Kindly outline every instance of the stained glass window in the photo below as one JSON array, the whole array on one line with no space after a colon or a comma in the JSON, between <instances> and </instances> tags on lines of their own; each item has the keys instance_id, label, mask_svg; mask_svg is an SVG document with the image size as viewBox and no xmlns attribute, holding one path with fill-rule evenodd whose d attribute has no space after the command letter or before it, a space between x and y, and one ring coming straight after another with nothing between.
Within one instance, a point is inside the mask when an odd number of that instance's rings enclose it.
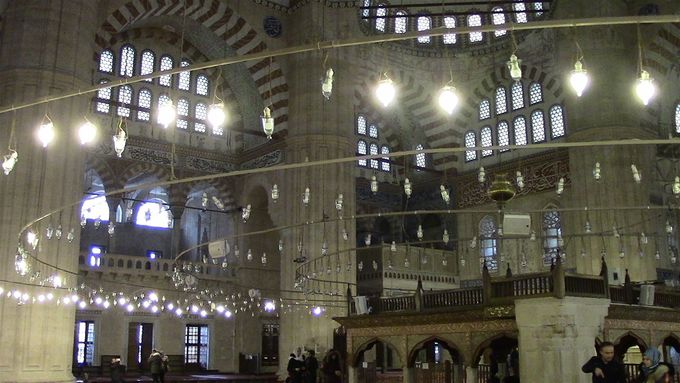
<instances>
[{"instance_id":1,"label":"stained glass window","mask_svg":"<svg viewBox=\"0 0 680 383\"><path fill-rule=\"evenodd\" d=\"M378 138L378 129L376 125L371 124L369 128L369 136L373 138Z\"/></svg>"},{"instance_id":2,"label":"stained glass window","mask_svg":"<svg viewBox=\"0 0 680 383\"><path fill-rule=\"evenodd\" d=\"M160 71L163 71L172 69L174 65L174 60L169 56L165 55L160 58L160 68L159 66ZM164 75L159 77L159 84L162 86L171 87L172 81L171 75Z\"/></svg>"},{"instance_id":3,"label":"stained glass window","mask_svg":"<svg viewBox=\"0 0 680 383\"><path fill-rule=\"evenodd\" d=\"M443 35L443 40L444 44L455 44L457 40L457 37L455 33L448 33ZM444 17L444 26L447 28L455 28L456 26L456 18L451 16L446 16L448 17Z\"/></svg>"},{"instance_id":4,"label":"stained glass window","mask_svg":"<svg viewBox=\"0 0 680 383\"><path fill-rule=\"evenodd\" d=\"M185 72L180 72L178 76L178 87L181 91L182 90L188 91L190 89L191 79L191 72L187 71L183 71ZM190 62L186 60L182 60L180 64L181 67L186 67L190 65Z\"/></svg>"},{"instance_id":5,"label":"stained glass window","mask_svg":"<svg viewBox=\"0 0 680 383\"><path fill-rule=\"evenodd\" d=\"M480 134L481 146L484 147L488 147L492 146L492 132L490 127L486 126L481 129ZM493 151L489 149L485 149L483 150L482 151L482 157L486 157L492 155Z\"/></svg>"},{"instance_id":6,"label":"stained glass window","mask_svg":"<svg viewBox=\"0 0 680 383\"><path fill-rule=\"evenodd\" d=\"M381 170L387 172L389 172L391 168L390 158L388 157L383 157L382 159L381 166ZM390 152L389 148L386 146L382 146L381 149L381 154L389 154Z\"/></svg>"},{"instance_id":7,"label":"stained glass window","mask_svg":"<svg viewBox=\"0 0 680 383\"><path fill-rule=\"evenodd\" d=\"M167 228L171 227L171 217L165 202L159 199L154 199L147 202L143 202L139 208L136 215L135 222L137 225L161 228Z\"/></svg>"},{"instance_id":8,"label":"stained glass window","mask_svg":"<svg viewBox=\"0 0 680 383\"><path fill-rule=\"evenodd\" d=\"M505 121L500 121L497 127L498 143L499 146L507 146L510 144L509 133L509 126L507 122ZM506 148L504 149L500 149L501 152L504 152L510 150Z\"/></svg>"},{"instance_id":9,"label":"stained glass window","mask_svg":"<svg viewBox=\"0 0 680 383\"><path fill-rule=\"evenodd\" d=\"M497 231L495 220L490 216L486 216L479 222L479 235L481 244L480 249L480 255L485 262L489 271L498 271L498 266L496 257L497 253L497 239L496 241Z\"/></svg>"},{"instance_id":10,"label":"stained glass window","mask_svg":"<svg viewBox=\"0 0 680 383\"><path fill-rule=\"evenodd\" d=\"M387 15L387 11L383 4L380 4L376 11L375 27L376 29L377 30L381 32L385 32L386 19L385 16Z\"/></svg>"},{"instance_id":11,"label":"stained glass window","mask_svg":"<svg viewBox=\"0 0 680 383\"><path fill-rule=\"evenodd\" d=\"M495 110L497 115L502 114L507 112L507 104L506 91L504 87L499 87L496 89L495 100Z\"/></svg>"},{"instance_id":12,"label":"stained glass window","mask_svg":"<svg viewBox=\"0 0 680 383\"><path fill-rule=\"evenodd\" d=\"M480 102L479 107L479 118L480 120L484 120L490 118L490 103L488 99L484 99Z\"/></svg>"},{"instance_id":13,"label":"stained glass window","mask_svg":"<svg viewBox=\"0 0 680 383\"><path fill-rule=\"evenodd\" d=\"M551 134L551 138L557 138L565 136L565 129L563 111L561 105L555 105L550 108L550 120Z\"/></svg>"},{"instance_id":14,"label":"stained glass window","mask_svg":"<svg viewBox=\"0 0 680 383\"><path fill-rule=\"evenodd\" d=\"M362 17L363 17L365 21L367 21L369 20L364 18L366 18L370 16L370 9L362 9ZM363 3L363 7L369 7L371 4L371 0L364 0Z\"/></svg>"},{"instance_id":15,"label":"stained glass window","mask_svg":"<svg viewBox=\"0 0 680 383\"><path fill-rule=\"evenodd\" d=\"M201 74L196 77L196 93L197 95L208 96L209 84L208 76Z\"/></svg>"},{"instance_id":16,"label":"stained glass window","mask_svg":"<svg viewBox=\"0 0 680 383\"><path fill-rule=\"evenodd\" d=\"M105 88L97 91L97 98L101 100L106 100L104 101L97 101L96 106L96 112L108 114L110 111L110 101L112 96L112 92L111 88ZM98 82L102 84L108 83L110 81L103 79Z\"/></svg>"},{"instance_id":17,"label":"stained glass window","mask_svg":"<svg viewBox=\"0 0 680 383\"><path fill-rule=\"evenodd\" d=\"M119 75L123 77L131 77L134 75L135 55L135 50L133 46L129 45L124 45L121 49L121 54Z\"/></svg>"},{"instance_id":18,"label":"stained glass window","mask_svg":"<svg viewBox=\"0 0 680 383\"><path fill-rule=\"evenodd\" d=\"M407 16L406 12L402 11L398 11L396 12L395 23L395 33L400 34L405 33L407 30Z\"/></svg>"},{"instance_id":19,"label":"stained glass window","mask_svg":"<svg viewBox=\"0 0 680 383\"><path fill-rule=\"evenodd\" d=\"M118 102L121 104L118 107L117 112L118 116L126 117L130 117L130 109L129 107L132 102L132 87L128 85L123 86L119 87L118 94Z\"/></svg>"},{"instance_id":20,"label":"stained glass window","mask_svg":"<svg viewBox=\"0 0 680 383\"><path fill-rule=\"evenodd\" d=\"M358 116L357 121L357 133L361 135L366 135L367 133L367 125L366 118L363 116Z\"/></svg>"},{"instance_id":21,"label":"stained glass window","mask_svg":"<svg viewBox=\"0 0 680 383\"><path fill-rule=\"evenodd\" d=\"M158 108L160 109L161 106L172 102L170 98L167 94L161 94L158 99ZM160 123L160 116L158 116L157 119L157 123Z\"/></svg>"},{"instance_id":22,"label":"stained glass window","mask_svg":"<svg viewBox=\"0 0 680 383\"><path fill-rule=\"evenodd\" d=\"M527 20L526 7L524 3L513 3L513 8L515 12L515 16L517 24L518 23L525 23L529 20Z\"/></svg>"},{"instance_id":23,"label":"stained glass window","mask_svg":"<svg viewBox=\"0 0 680 383\"><path fill-rule=\"evenodd\" d=\"M144 50L141 56L140 75L145 75L153 73L155 66L155 55L152 51L148 50ZM153 79L148 79L147 82L153 82Z\"/></svg>"},{"instance_id":24,"label":"stained glass window","mask_svg":"<svg viewBox=\"0 0 680 383\"><path fill-rule=\"evenodd\" d=\"M505 14L503 8L499 7L497 7L493 9L492 18L492 24L495 25L501 25L506 23L506 19ZM494 36L497 37L501 37L506 35L507 34L507 30L502 29L504 30L498 30L494 31Z\"/></svg>"},{"instance_id":25,"label":"stained glass window","mask_svg":"<svg viewBox=\"0 0 680 383\"><path fill-rule=\"evenodd\" d=\"M511 87L512 105L512 110L516 110L520 109L524 107L523 88L522 82L518 81L513 83Z\"/></svg>"},{"instance_id":26,"label":"stained glass window","mask_svg":"<svg viewBox=\"0 0 680 383\"><path fill-rule=\"evenodd\" d=\"M105 50L101 52L99 59L99 71L106 73L113 73L114 61L114 53L110 50Z\"/></svg>"},{"instance_id":27,"label":"stained glass window","mask_svg":"<svg viewBox=\"0 0 680 383\"><path fill-rule=\"evenodd\" d=\"M371 143L369 147L370 152L370 155L377 155L378 153L378 148L377 144L373 143ZM377 159L371 159L370 162L371 168L376 169L380 168L379 167L379 160Z\"/></svg>"},{"instance_id":28,"label":"stained glass window","mask_svg":"<svg viewBox=\"0 0 680 383\"><path fill-rule=\"evenodd\" d=\"M471 148L476 147L476 137L475 133L470 131L466 133L464 137L465 145L466 148ZM466 162L474 160L477 158L477 154L475 150L466 150L465 154L465 158Z\"/></svg>"},{"instance_id":29,"label":"stained glass window","mask_svg":"<svg viewBox=\"0 0 680 383\"><path fill-rule=\"evenodd\" d=\"M536 143L543 142L546 140L545 134L545 130L544 117L542 110L535 110L531 115L532 140L532 142Z\"/></svg>"},{"instance_id":30,"label":"stained glass window","mask_svg":"<svg viewBox=\"0 0 680 383\"><path fill-rule=\"evenodd\" d=\"M431 27L431 21L430 17L424 16L419 16L417 20L417 29L418 31L422 31L429 30ZM428 36L420 36L416 39L420 43L430 43L432 37Z\"/></svg>"},{"instance_id":31,"label":"stained glass window","mask_svg":"<svg viewBox=\"0 0 680 383\"><path fill-rule=\"evenodd\" d=\"M543 213L544 255L543 261L546 266L551 265L552 261L557 257L560 251L562 236L561 235L561 225L559 212L553 210Z\"/></svg>"},{"instance_id":32,"label":"stained glass window","mask_svg":"<svg viewBox=\"0 0 680 383\"><path fill-rule=\"evenodd\" d=\"M426 164L426 157L425 153L419 153L415 155L416 165L417 167L421 168L425 168ZM418 144L415 149L416 150L423 150L424 148L422 144Z\"/></svg>"},{"instance_id":33,"label":"stained glass window","mask_svg":"<svg viewBox=\"0 0 680 383\"><path fill-rule=\"evenodd\" d=\"M532 3L534 4L535 15L537 16L541 16L543 13L543 3L541 2L536 2Z\"/></svg>"},{"instance_id":34,"label":"stained glass window","mask_svg":"<svg viewBox=\"0 0 680 383\"><path fill-rule=\"evenodd\" d=\"M137 120L142 121L150 121L150 117L152 98L152 94L150 90L145 88L141 88L138 94L138 104L139 108L137 112Z\"/></svg>"},{"instance_id":35,"label":"stained glass window","mask_svg":"<svg viewBox=\"0 0 680 383\"><path fill-rule=\"evenodd\" d=\"M194 130L198 132L205 133L206 131L206 126L205 121L207 117L207 105L200 102L195 104L195 113L194 115L197 121L194 126Z\"/></svg>"},{"instance_id":36,"label":"stained glass window","mask_svg":"<svg viewBox=\"0 0 680 383\"><path fill-rule=\"evenodd\" d=\"M177 105L177 124L176 122L177 127L183 130L188 130L188 122L187 118L189 115L189 101L184 98L179 98Z\"/></svg>"},{"instance_id":37,"label":"stained glass window","mask_svg":"<svg viewBox=\"0 0 680 383\"><path fill-rule=\"evenodd\" d=\"M519 116L514 119L513 123L514 137L515 145L526 145L527 143L526 121L523 116Z\"/></svg>"},{"instance_id":38,"label":"stained glass window","mask_svg":"<svg viewBox=\"0 0 680 383\"><path fill-rule=\"evenodd\" d=\"M110 213L108 204L105 196L101 195L95 195L93 196L89 196L84 200L81 207L81 219L93 219L91 220L99 219L102 221L109 221L109 217Z\"/></svg>"},{"instance_id":39,"label":"stained glass window","mask_svg":"<svg viewBox=\"0 0 680 383\"><path fill-rule=\"evenodd\" d=\"M480 15L476 14L473 14L468 16L468 26L473 27L477 27L482 25L482 20ZM483 36L482 32L473 32L469 34L469 38L471 43L474 43L483 41Z\"/></svg>"},{"instance_id":40,"label":"stained glass window","mask_svg":"<svg viewBox=\"0 0 680 383\"><path fill-rule=\"evenodd\" d=\"M357 152L358 156L362 156L367 154L367 145L365 141L361 140L360 139L357 143ZM360 166L366 166L368 162L364 159L360 159L362 160L358 160L359 167Z\"/></svg>"},{"instance_id":41,"label":"stained glass window","mask_svg":"<svg viewBox=\"0 0 680 383\"><path fill-rule=\"evenodd\" d=\"M529 92L530 105L533 105L542 102L542 92L541 85L535 82L530 85Z\"/></svg>"},{"instance_id":42,"label":"stained glass window","mask_svg":"<svg viewBox=\"0 0 680 383\"><path fill-rule=\"evenodd\" d=\"M676 106L675 111L675 129L676 133L680 133L680 104L679 102Z\"/></svg>"}]
</instances>

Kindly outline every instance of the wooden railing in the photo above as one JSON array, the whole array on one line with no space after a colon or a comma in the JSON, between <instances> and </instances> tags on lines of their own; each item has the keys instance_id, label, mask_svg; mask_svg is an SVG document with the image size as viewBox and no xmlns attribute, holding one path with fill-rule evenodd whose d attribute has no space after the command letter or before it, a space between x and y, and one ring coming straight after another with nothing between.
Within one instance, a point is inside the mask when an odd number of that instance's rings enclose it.
<instances>
[{"instance_id":1,"label":"wooden railing","mask_svg":"<svg viewBox=\"0 0 680 383\"><path fill-rule=\"evenodd\" d=\"M460 306L470 306L483 304L483 288L470 288L466 289L444 290L432 292L424 292L422 297L424 308L433 309L445 307Z\"/></svg>"}]
</instances>

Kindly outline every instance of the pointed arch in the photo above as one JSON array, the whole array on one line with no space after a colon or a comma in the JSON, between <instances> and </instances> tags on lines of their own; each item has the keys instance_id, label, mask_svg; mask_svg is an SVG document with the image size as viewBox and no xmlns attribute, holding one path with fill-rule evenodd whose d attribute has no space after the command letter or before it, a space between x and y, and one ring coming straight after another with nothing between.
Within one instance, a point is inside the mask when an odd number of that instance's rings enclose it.
<instances>
[{"instance_id":1,"label":"pointed arch","mask_svg":"<svg viewBox=\"0 0 680 383\"><path fill-rule=\"evenodd\" d=\"M356 347L353 353L353 360L349 361L351 366L357 367L360 363L363 352L367 351L377 343L381 342L385 344L395 351L398 356L402 366L405 365L405 361L403 353L395 344L388 340L379 337L375 337L368 340Z\"/></svg>"},{"instance_id":2,"label":"pointed arch","mask_svg":"<svg viewBox=\"0 0 680 383\"><path fill-rule=\"evenodd\" d=\"M437 342L443 345L451 354L455 353L459 360L456 364L465 364L464 356L461 348L451 340L444 337L434 335L428 337L417 343L409 350L408 354L407 367L413 367L415 363L415 359L417 356L419 351L428 343L433 342Z\"/></svg>"}]
</instances>

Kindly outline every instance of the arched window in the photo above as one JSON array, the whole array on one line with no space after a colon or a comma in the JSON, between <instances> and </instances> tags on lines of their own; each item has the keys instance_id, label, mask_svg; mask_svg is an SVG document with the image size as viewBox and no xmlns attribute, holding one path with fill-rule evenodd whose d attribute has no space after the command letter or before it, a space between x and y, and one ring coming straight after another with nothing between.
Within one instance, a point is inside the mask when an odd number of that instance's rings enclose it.
<instances>
[{"instance_id":1,"label":"arched window","mask_svg":"<svg viewBox=\"0 0 680 383\"><path fill-rule=\"evenodd\" d=\"M104 88L97 91L97 99L102 100L96 103L96 112L108 114L110 111L110 103L112 95L112 91L111 88ZM110 81L103 79L98 82L102 84L108 83Z\"/></svg>"},{"instance_id":2,"label":"arched window","mask_svg":"<svg viewBox=\"0 0 680 383\"><path fill-rule=\"evenodd\" d=\"M224 128L221 126L217 126L219 127L212 127L212 134L218 136L223 136L224 134Z\"/></svg>"},{"instance_id":3,"label":"arched window","mask_svg":"<svg viewBox=\"0 0 680 383\"><path fill-rule=\"evenodd\" d=\"M367 145L365 141L361 140L360 139L357 143L357 154L358 156L362 156L367 155ZM362 160L358 160L359 167L360 166L366 166L368 162L364 159L360 159Z\"/></svg>"},{"instance_id":4,"label":"arched window","mask_svg":"<svg viewBox=\"0 0 680 383\"><path fill-rule=\"evenodd\" d=\"M370 155L377 155L378 153L378 148L377 144L373 143L371 143L369 147L369 151ZM375 159L370 159L370 164L371 168L376 169L380 168L379 167L379 160Z\"/></svg>"},{"instance_id":5,"label":"arched window","mask_svg":"<svg viewBox=\"0 0 680 383\"><path fill-rule=\"evenodd\" d=\"M449 44L455 44L457 40L457 37L455 33L448 33L443 35L443 43L448 45ZM455 28L456 26L456 18L452 16L446 16L448 17L444 17L444 26L447 28Z\"/></svg>"},{"instance_id":6,"label":"arched window","mask_svg":"<svg viewBox=\"0 0 680 383\"><path fill-rule=\"evenodd\" d=\"M101 52L99 59L99 66L98 70L105 73L113 73L114 63L114 53L108 49Z\"/></svg>"},{"instance_id":7,"label":"arched window","mask_svg":"<svg viewBox=\"0 0 680 383\"><path fill-rule=\"evenodd\" d=\"M490 118L490 103L488 99L484 99L480 102L479 107L479 118L480 120L484 120Z\"/></svg>"},{"instance_id":8,"label":"arched window","mask_svg":"<svg viewBox=\"0 0 680 383\"><path fill-rule=\"evenodd\" d=\"M387 11L383 4L379 4L379 6L376 11L375 27L376 29L377 30L381 32L385 32L386 19L385 16L387 15Z\"/></svg>"},{"instance_id":9,"label":"arched window","mask_svg":"<svg viewBox=\"0 0 680 383\"><path fill-rule=\"evenodd\" d=\"M529 91L529 104L532 105L542 102L542 92L541 85L538 83L533 82L530 86Z\"/></svg>"},{"instance_id":10,"label":"arched window","mask_svg":"<svg viewBox=\"0 0 680 383\"><path fill-rule=\"evenodd\" d=\"M426 166L426 157L425 153L417 153L415 156L415 162L417 167L420 168L425 168ZM418 144L415 148L416 151L419 151L424 149L424 148L422 144Z\"/></svg>"},{"instance_id":11,"label":"arched window","mask_svg":"<svg viewBox=\"0 0 680 383\"><path fill-rule=\"evenodd\" d=\"M383 157L382 159L381 166L381 170L387 172L391 171L391 167L390 158L388 157ZM381 148L381 154L389 154L390 152L389 148L388 147L383 145Z\"/></svg>"},{"instance_id":12,"label":"arched window","mask_svg":"<svg viewBox=\"0 0 680 383\"><path fill-rule=\"evenodd\" d=\"M120 62L119 75L122 77L131 77L134 75L135 57L136 52L132 45L126 44L121 49L120 58Z\"/></svg>"},{"instance_id":13,"label":"arched window","mask_svg":"<svg viewBox=\"0 0 680 383\"><path fill-rule=\"evenodd\" d=\"M138 104L139 108L137 112L137 120L142 121L150 121L150 115L152 106L152 94L150 90L146 88L141 88L138 94Z\"/></svg>"},{"instance_id":14,"label":"arched window","mask_svg":"<svg viewBox=\"0 0 680 383\"><path fill-rule=\"evenodd\" d=\"M158 100L158 108L160 109L161 106L172 102L170 98L167 94L163 93L164 94L160 94ZM159 115L157 118L157 123L161 123L159 119L160 117Z\"/></svg>"},{"instance_id":15,"label":"arched window","mask_svg":"<svg viewBox=\"0 0 680 383\"><path fill-rule=\"evenodd\" d=\"M397 11L394 23L395 23L395 33L398 34L402 34L406 32L407 30L407 13L404 11Z\"/></svg>"},{"instance_id":16,"label":"arched window","mask_svg":"<svg viewBox=\"0 0 680 383\"><path fill-rule=\"evenodd\" d=\"M544 265L550 265L553 259L556 259L560 251L562 237L560 217L559 212L552 210L543 214L543 225L544 247Z\"/></svg>"},{"instance_id":17,"label":"arched window","mask_svg":"<svg viewBox=\"0 0 680 383\"><path fill-rule=\"evenodd\" d=\"M366 135L367 133L367 122L365 117L361 115L357 117L357 134L362 135Z\"/></svg>"},{"instance_id":18,"label":"arched window","mask_svg":"<svg viewBox=\"0 0 680 383\"><path fill-rule=\"evenodd\" d=\"M515 16L517 24L518 23L527 23L528 19L527 21L526 7L524 3L513 3L513 9L515 12Z\"/></svg>"},{"instance_id":19,"label":"arched window","mask_svg":"<svg viewBox=\"0 0 680 383\"><path fill-rule=\"evenodd\" d=\"M499 87L496 89L495 98L495 110L497 115L502 114L507 112L507 102L506 91L504 87Z\"/></svg>"},{"instance_id":20,"label":"arched window","mask_svg":"<svg viewBox=\"0 0 680 383\"><path fill-rule=\"evenodd\" d=\"M544 116L542 110L536 110L532 112L531 117L532 143L537 143L546 141L545 131Z\"/></svg>"},{"instance_id":21,"label":"arched window","mask_svg":"<svg viewBox=\"0 0 680 383\"><path fill-rule=\"evenodd\" d=\"M541 16L543 13L543 2L539 1L540 2L534 2L533 4L535 12L535 16Z\"/></svg>"},{"instance_id":22,"label":"arched window","mask_svg":"<svg viewBox=\"0 0 680 383\"><path fill-rule=\"evenodd\" d=\"M197 95L208 96L209 84L209 80L207 76L202 74L201 74L196 77L196 93Z\"/></svg>"},{"instance_id":23,"label":"arched window","mask_svg":"<svg viewBox=\"0 0 680 383\"><path fill-rule=\"evenodd\" d=\"M565 129L563 111L561 105L555 105L550 108L550 119L551 139L562 137L565 135Z\"/></svg>"},{"instance_id":24,"label":"arched window","mask_svg":"<svg viewBox=\"0 0 680 383\"><path fill-rule=\"evenodd\" d=\"M124 85L119 88L118 93L118 99L119 105L117 109L117 115L124 117L130 117L130 110L129 106L131 105L132 101L132 93L133 91L131 86L127 85Z\"/></svg>"},{"instance_id":25,"label":"arched window","mask_svg":"<svg viewBox=\"0 0 680 383\"><path fill-rule=\"evenodd\" d=\"M495 220L490 216L486 216L479 222L479 236L481 244L480 249L480 254L486 264L489 271L498 271L498 266L496 258L497 252L497 247L496 238L497 232Z\"/></svg>"},{"instance_id":26,"label":"arched window","mask_svg":"<svg viewBox=\"0 0 680 383\"><path fill-rule=\"evenodd\" d=\"M509 135L509 126L507 122L506 121L502 121L500 122L499 122L497 127L498 143L499 146L507 146L510 144ZM504 149L500 149L501 152L504 152L510 150L506 148Z\"/></svg>"},{"instance_id":27,"label":"arched window","mask_svg":"<svg viewBox=\"0 0 680 383\"><path fill-rule=\"evenodd\" d=\"M492 24L495 25L501 25L506 23L506 17L504 11L502 7L497 7L492 10ZM504 30L498 30L494 31L494 36L497 37L501 37L506 35L507 34L507 30L502 29Z\"/></svg>"},{"instance_id":28,"label":"arched window","mask_svg":"<svg viewBox=\"0 0 680 383\"><path fill-rule=\"evenodd\" d=\"M476 147L476 136L474 132L470 131L465 134L464 139L466 149L467 148L471 148ZM475 150L466 150L465 154L465 158L466 162L472 161L477 159L477 154Z\"/></svg>"},{"instance_id":29,"label":"arched window","mask_svg":"<svg viewBox=\"0 0 680 383\"><path fill-rule=\"evenodd\" d=\"M482 25L482 20L480 15L478 14L472 14L468 16L468 26L473 27L477 27ZM469 38L471 43L475 43L483 41L483 36L482 32L473 32L469 34Z\"/></svg>"},{"instance_id":30,"label":"arched window","mask_svg":"<svg viewBox=\"0 0 680 383\"><path fill-rule=\"evenodd\" d=\"M420 31L425 31L431 29L431 21L430 17L426 16L419 16L417 19L417 30ZM416 39L420 43L430 43L432 37L428 36L420 36Z\"/></svg>"},{"instance_id":31,"label":"arched window","mask_svg":"<svg viewBox=\"0 0 680 383\"><path fill-rule=\"evenodd\" d=\"M365 21L369 21L366 18L370 16L370 9L366 9L366 7L370 7L371 3L371 0L363 0L363 5L364 9L362 9L362 17L363 17Z\"/></svg>"},{"instance_id":32,"label":"arched window","mask_svg":"<svg viewBox=\"0 0 680 383\"><path fill-rule=\"evenodd\" d=\"M163 55L160 60L160 68L159 66L160 71L163 71L172 69L174 65L174 61L171 57L167 55ZM172 75L164 75L159 77L159 83L161 86L170 87L172 86Z\"/></svg>"},{"instance_id":33,"label":"arched window","mask_svg":"<svg viewBox=\"0 0 680 383\"><path fill-rule=\"evenodd\" d=\"M179 98L177 105L177 120L176 124L177 128L179 128L183 130L187 130L189 125L187 119L189 115L189 101L185 98Z\"/></svg>"},{"instance_id":34,"label":"arched window","mask_svg":"<svg viewBox=\"0 0 680 383\"><path fill-rule=\"evenodd\" d=\"M481 146L484 147L488 147L492 146L492 134L491 127L487 126L486 126L481 129L480 134ZM482 157L486 157L492 155L493 151L489 149L485 149L483 150L482 151Z\"/></svg>"},{"instance_id":35,"label":"arched window","mask_svg":"<svg viewBox=\"0 0 680 383\"><path fill-rule=\"evenodd\" d=\"M183 71L185 72L180 72L178 76L178 89L186 91L190 91L191 77L191 72L187 71ZM187 60L182 60L180 64L180 67L186 67L190 65L190 62Z\"/></svg>"},{"instance_id":36,"label":"arched window","mask_svg":"<svg viewBox=\"0 0 680 383\"><path fill-rule=\"evenodd\" d=\"M513 121L514 140L515 145L527 145L526 119L522 116L517 116Z\"/></svg>"},{"instance_id":37,"label":"arched window","mask_svg":"<svg viewBox=\"0 0 680 383\"><path fill-rule=\"evenodd\" d=\"M200 102L195 104L195 112L194 116L197 121L194 125L194 130L198 132L205 133L206 131L206 126L205 121L207 117L207 105Z\"/></svg>"},{"instance_id":38,"label":"arched window","mask_svg":"<svg viewBox=\"0 0 680 383\"><path fill-rule=\"evenodd\" d=\"M676 133L680 133L680 104L679 102L676 106L675 111L675 129Z\"/></svg>"},{"instance_id":39,"label":"arched window","mask_svg":"<svg viewBox=\"0 0 680 383\"><path fill-rule=\"evenodd\" d=\"M99 219L102 221L109 221L109 207L105 196L101 195L96 196L87 196L84 200L82 204L81 211L81 219L93 219L91 220Z\"/></svg>"},{"instance_id":40,"label":"arched window","mask_svg":"<svg viewBox=\"0 0 680 383\"><path fill-rule=\"evenodd\" d=\"M140 75L145 75L153 73L155 66L155 54L150 50L144 50L142 53L141 58L140 71ZM144 80L148 82L153 82L153 79Z\"/></svg>"},{"instance_id":41,"label":"arched window","mask_svg":"<svg viewBox=\"0 0 680 383\"><path fill-rule=\"evenodd\" d=\"M137 225L161 228L169 228L172 226L169 212L163 201L158 199L155 199L150 201L142 203L137 212L135 222Z\"/></svg>"},{"instance_id":42,"label":"arched window","mask_svg":"<svg viewBox=\"0 0 680 383\"><path fill-rule=\"evenodd\" d=\"M369 127L369 137L376 138L378 138L378 129L376 125L372 124Z\"/></svg>"},{"instance_id":43,"label":"arched window","mask_svg":"<svg viewBox=\"0 0 680 383\"><path fill-rule=\"evenodd\" d=\"M520 109L524 107L523 86L520 81L517 81L512 84L511 88L512 106L512 110L516 110Z\"/></svg>"}]
</instances>

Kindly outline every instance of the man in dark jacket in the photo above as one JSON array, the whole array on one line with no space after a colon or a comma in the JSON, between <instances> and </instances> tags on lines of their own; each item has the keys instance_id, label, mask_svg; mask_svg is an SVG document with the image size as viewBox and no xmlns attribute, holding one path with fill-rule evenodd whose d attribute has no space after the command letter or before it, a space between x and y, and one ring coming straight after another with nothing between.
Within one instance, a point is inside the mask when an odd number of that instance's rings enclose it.
<instances>
[{"instance_id":1,"label":"man in dark jacket","mask_svg":"<svg viewBox=\"0 0 680 383\"><path fill-rule=\"evenodd\" d=\"M592 373L592 383L626 383L625 369L623 365L614 359L614 345L610 342L603 342L598 346L599 356L594 356L582 366L582 371L585 373Z\"/></svg>"},{"instance_id":2,"label":"man in dark jacket","mask_svg":"<svg viewBox=\"0 0 680 383\"><path fill-rule=\"evenodd\" d=\"M317 371L319 366L317 360L315 356L315 350L307 350L309 356L305 360L305 364L304 383L317 383Z\"/></svg>"}]
</instances>

